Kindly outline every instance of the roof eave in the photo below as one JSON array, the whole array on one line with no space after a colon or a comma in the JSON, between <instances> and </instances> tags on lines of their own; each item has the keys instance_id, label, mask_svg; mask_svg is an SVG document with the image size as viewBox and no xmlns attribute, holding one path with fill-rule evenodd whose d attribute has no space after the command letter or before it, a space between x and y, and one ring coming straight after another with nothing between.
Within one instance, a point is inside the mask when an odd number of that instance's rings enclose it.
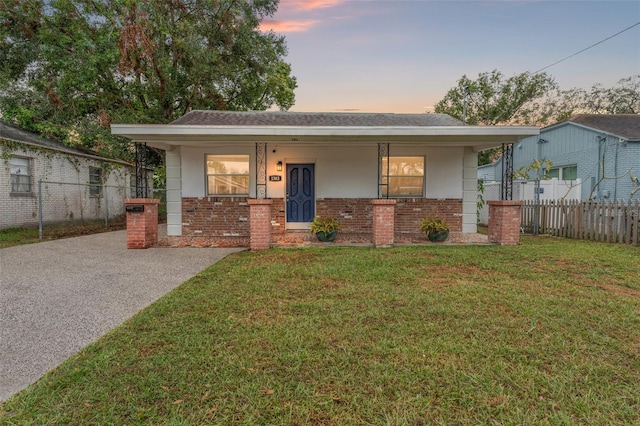
<instances>
[{"instance_id":1,"label":"roof eave","mask_svg":"<svg viewBox=\"0 0 640 426\"><path fill-rule=\"evenodd\" d=\"M210 142L227 140L255 142L258 137L270 141L301 143L303 138L307 138L306 143L340 141L347 139L373 138L376 143L382 138L392 141L400 139L404 142L441 143L445 140L457 140L469 146L482 146L482 148L513 142L525 137L539 135L539 127L511 126L422 126L402 127L356 126L341 127L335 126L223 126L201 125L151 125L115 124L110 127L113 134L130 138L135 141L147 143L160 147L160 145L171 146L182 145L189 141L204 144Z\"/></svg>"},{"instance_id":2,"label":"roof eave","mask_svg":"<svg viewBox=\"0 0 640 426\"><path fill-rule=\"evenodd\" d=\"M112 158L104 157L97 154L84 153L84 152L68 149L49 146L33 142L23 141L11 138L9 138L2 136L4 137L0 137L0 141L4 140L17 143L23 145L36 148L39 150L43 150L57 152L67 155L71 155L95 160L105 162L117 163L123 165L129 166L133 166L133 164L124 160Z\"/></svg>"},{"instance_id":3,"label":"roof eave","mask_svg":"<svg viewBox=\"0 0 640 426\"><path fill-rule=\"evenodd\" d=\"M571 125L597 133L604 134L621 139L625 139L629 142L633 142L639 139L636 138L617 134L611 131L591 126L584 124L571 121L564 121L559 123L554 124L541 129L542 133L543 132L551 131L564 126Z\"/></svg>"}]
</instances>

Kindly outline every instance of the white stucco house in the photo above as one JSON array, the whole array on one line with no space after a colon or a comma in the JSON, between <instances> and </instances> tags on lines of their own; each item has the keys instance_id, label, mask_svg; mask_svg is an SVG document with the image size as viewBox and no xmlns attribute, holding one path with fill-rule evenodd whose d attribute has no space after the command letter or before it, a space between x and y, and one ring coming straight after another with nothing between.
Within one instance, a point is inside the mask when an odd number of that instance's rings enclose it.
<instances>
[{"instance_id":1,"label":"white stucco house","mask_svg":"<svg viewBox=\"0 0 640 426\"><path fill-rule=\"evenodd\" d=\"M337 241L367 242L371 240L374 224L373 206L377 200L391 200L394 221L392 230L395 242L408 242L420 237L419 222L425 216L438 216L450 222L452 234L476 233L477 151L516 141L524 137L538 135L538 127L504 126L466 126L450 116L438 114L328 113L193 111L168 125L113 124L111 132L166 151L167 193L167 235L171 238L193 241L204 240L213 245L248 245L252 234L250 208L254 200L269 200L268 218L270 238L275 242L299 241L308 238L306 230L315 215L336 216L342 227Z\"/></svg>"},{"instance_id":2,"label":"white stucco house","mask_svg":"<svg viewBox=\"0 0 640 426\"><path fill-rule=\"evenodd\" d=\"M38 225L41 215L43 223L62 223L70 221L98 219L124 214L123 199L131 194L131 186L136 168L128 162L103 157L86 148L68 146L56 141L43 138L0 120L0 229Z\"/></svg>"}]
</instances>

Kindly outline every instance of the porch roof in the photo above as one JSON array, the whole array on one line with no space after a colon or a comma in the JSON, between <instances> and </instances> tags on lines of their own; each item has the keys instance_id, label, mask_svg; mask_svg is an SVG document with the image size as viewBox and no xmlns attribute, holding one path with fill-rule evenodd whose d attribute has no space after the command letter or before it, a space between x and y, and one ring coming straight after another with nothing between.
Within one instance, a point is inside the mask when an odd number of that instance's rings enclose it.
<instances>
[{"instance_id":1,"label":"porch roof","mask_svg":"<svg viewBox=\"0 0 640 426\"><path fill-rule=\"evenodd\" d=\"M115 124L111 126L112 133L162 149L170 149L174 146L205 146L209 144L255 142L323 144L339 143L358 144L390 143L425 144L435 146L468 146L478 150L515 142L523 137L539 135L539 128L520 126L465 126L459 120L444 114L337 113L308 113L265 111L251 112L208 111L193 111L169 124L157 125Z\"/></svg>"}]
</instances>

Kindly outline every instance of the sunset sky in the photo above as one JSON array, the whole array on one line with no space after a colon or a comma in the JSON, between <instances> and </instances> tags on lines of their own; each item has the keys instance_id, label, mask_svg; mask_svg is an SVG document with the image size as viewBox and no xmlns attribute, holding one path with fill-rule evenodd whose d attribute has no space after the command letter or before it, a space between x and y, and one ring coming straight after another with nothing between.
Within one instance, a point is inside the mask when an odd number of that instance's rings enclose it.
<instances>
[{"instance_id":1,"label":"sunset sky","mask_svg":"<svg viewBox=\"0 0 640 426\"><path fill-rule=\"evenodd\" d=\"M287 58L298 81L294 111L342 111L420 113L430 110L463 75L474 78L481 72L497 69L510 76L527 71L534 72L640 22L640 1L566 1L518 0L486 1L368 0L280 0L279 12L271 19L263 21L262 30L272 29L286 37L289 53ZM609 88L622 78L640 73L640 24L619 35L546 70L554 77L562 89L577 87L588 88L598 82Z\"/></svg>"}]
</instances>

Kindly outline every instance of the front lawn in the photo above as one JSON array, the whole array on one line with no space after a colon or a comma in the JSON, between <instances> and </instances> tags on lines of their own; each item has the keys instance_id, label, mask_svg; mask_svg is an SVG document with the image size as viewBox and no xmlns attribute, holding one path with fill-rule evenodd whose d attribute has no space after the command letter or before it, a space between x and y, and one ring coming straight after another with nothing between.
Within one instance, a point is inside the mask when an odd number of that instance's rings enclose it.
<instances>
[{"instance_id":1,"label":"front lawn","mask_svg":"<svg viewBox=\"0 0 640 426\"><path fill-rule=\"evenodd\" d=\"M524 237L519 247L471 246L435 246L386 249L352 248L277 250L238 253L216 264L72 358L31 387L0 406L0 424L212 424L317 425L530 424L640 424L640 249L631 247L539 237Z\"/></svg>"}]
</instances>

